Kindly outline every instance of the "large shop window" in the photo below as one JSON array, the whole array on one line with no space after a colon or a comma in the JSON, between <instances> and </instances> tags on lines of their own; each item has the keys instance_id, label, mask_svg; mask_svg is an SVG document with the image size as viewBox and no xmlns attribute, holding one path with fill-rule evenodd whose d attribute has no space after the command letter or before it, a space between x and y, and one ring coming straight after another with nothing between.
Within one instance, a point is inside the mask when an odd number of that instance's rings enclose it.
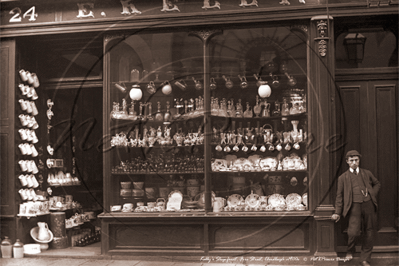
<instances>
[{"instance_id":1,"label":"large shop window","mask_svg":"<svg viewBox=\"0 0 399 266\"><path fill-rule=\"evenodd\" d=\"M211 202L211 212L229 215L248 213L260 214L308 211L308 174L306 142L308 129L307 120L307 39L300 30L288 27L271 27L269 28L231 29L216 31L206 40L207 32L186 32L139 34L128 36L111 36L105 39L106 57L105 128L109 140L105 145L105 174L108 186L106 206L110 212L141 213L205 212L205 202Z\"/></svg>"}]
</instances>

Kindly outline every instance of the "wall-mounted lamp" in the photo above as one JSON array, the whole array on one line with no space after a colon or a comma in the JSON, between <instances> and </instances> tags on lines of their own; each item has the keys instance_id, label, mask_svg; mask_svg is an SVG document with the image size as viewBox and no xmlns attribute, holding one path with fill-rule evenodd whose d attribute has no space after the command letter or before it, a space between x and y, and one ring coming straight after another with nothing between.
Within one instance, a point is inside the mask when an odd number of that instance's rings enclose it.
<instances>
[{"instance_id":1,"label":"wall-mounted lamp","mask_svg":"<svg viewBox=\"0 0 399 266\"><path fill-rule=\"evenodd\" d=\"M367 38L363 35L360 33L349 33L345 36L344 40L344 44L346 49L348 60L350 62L360 63L363 61L364 55L364 51L365 43Z\"/></svg>"}]
</instances>

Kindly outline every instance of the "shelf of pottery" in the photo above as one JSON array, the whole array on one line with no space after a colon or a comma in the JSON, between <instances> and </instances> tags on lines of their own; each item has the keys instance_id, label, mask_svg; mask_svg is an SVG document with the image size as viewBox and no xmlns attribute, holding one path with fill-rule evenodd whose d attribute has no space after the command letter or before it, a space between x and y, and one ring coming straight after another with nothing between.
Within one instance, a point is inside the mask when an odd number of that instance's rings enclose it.
<instances>
[{"instance_id":1,"label":"shelf of pottery","mask_svg":"<svg viewBox=\"0 0 399 266\"><path fill-rule=\"evenodd\" d=\"M19 134L17 141L18 152L16 154L17 160L19 167L17 169L20 188L18 192L22 201L20 205L18 216L24 216L28 217L49 214L49 203L46 196L46 192L43 189L43 174L44 166L42 158L43 156L43 147L39 140L38 135L39 124L37 103L39 98L37 91L40 85L37 75L28 71L21 69L19 72L20 81L16 94L19 105L16 109L20 124L16 123L17 130Z\"/></svg>"},{"instance_id":2,"label":"shelf of pottery","mask_svg":"<svg viewBox=\"0 0 399 266\"><path fill-rule=\"evenodd\" d=\"M19 82L16 97L18 102L16 112L20 123L16 123L17 130L19 135L16 139L18 150L16 153L17 161L19 166L17 169L20 188L18 192L20 196L21 202L18 216L25 217L30 217L49 214L50 209L63 207L61 206L51 206L51 202L48 197L52 194L51 186L61 186L80 185L79 179L68 173L63 173L64 166L63 159L58 159L54 158L54 149L49 143L49 133L52 127L51 120L54 115L52 108L54 104L52 100L48 98L47 103L47 112L39 112L44 101L40 101L39 96L43 98L43 93L40 93L40 84L38 76L34 73L21 69L19 72ZM47 125L39 125L41 121L47 121ZM74 166L71 173L74 174ZM45 136L47 131L47 141Z\"/></svg>"}]
</instances>

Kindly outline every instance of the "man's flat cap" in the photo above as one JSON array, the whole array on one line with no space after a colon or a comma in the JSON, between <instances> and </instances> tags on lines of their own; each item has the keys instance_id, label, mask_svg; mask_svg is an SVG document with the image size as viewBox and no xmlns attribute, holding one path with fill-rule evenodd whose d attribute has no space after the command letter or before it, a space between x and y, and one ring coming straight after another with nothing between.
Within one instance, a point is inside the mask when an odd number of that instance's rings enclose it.
<instances>
[{"instance_id":1,"label":"man's flat cap","mask_svg":"<svg viewBox=\"0 0 399 266\"><path fill-rule=\"evenodd\" d=\"M346 155L346 158L354 156L359 156L360 159L361 155L358 151L354 150L350 150L352 151L348 151Z\"/></svg>"}]
</instances>

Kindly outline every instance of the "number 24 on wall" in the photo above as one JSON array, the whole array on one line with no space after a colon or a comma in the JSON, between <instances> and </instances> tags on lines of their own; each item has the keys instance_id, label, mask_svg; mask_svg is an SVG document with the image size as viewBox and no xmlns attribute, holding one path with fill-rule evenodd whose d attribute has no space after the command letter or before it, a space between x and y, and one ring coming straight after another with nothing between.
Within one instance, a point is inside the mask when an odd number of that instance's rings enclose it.
<instances>
[{"instance_id":1,"label":"number 24 on wall","mask_svg":"<svg viewBox=\"0 0 399 266\"><path fill-rule=\"evenodd\" d=\"M8 21L10 22L20 22L22 21L22 17L25 18L25 17L30 16L29 21L35 21L38 15L35 11L35 6L33 6L25 12L22 16L23 17L20 16L22 12L20 8L18 7L13 8L9 13L14 16Z\"/></svg>"}]
</instances>

